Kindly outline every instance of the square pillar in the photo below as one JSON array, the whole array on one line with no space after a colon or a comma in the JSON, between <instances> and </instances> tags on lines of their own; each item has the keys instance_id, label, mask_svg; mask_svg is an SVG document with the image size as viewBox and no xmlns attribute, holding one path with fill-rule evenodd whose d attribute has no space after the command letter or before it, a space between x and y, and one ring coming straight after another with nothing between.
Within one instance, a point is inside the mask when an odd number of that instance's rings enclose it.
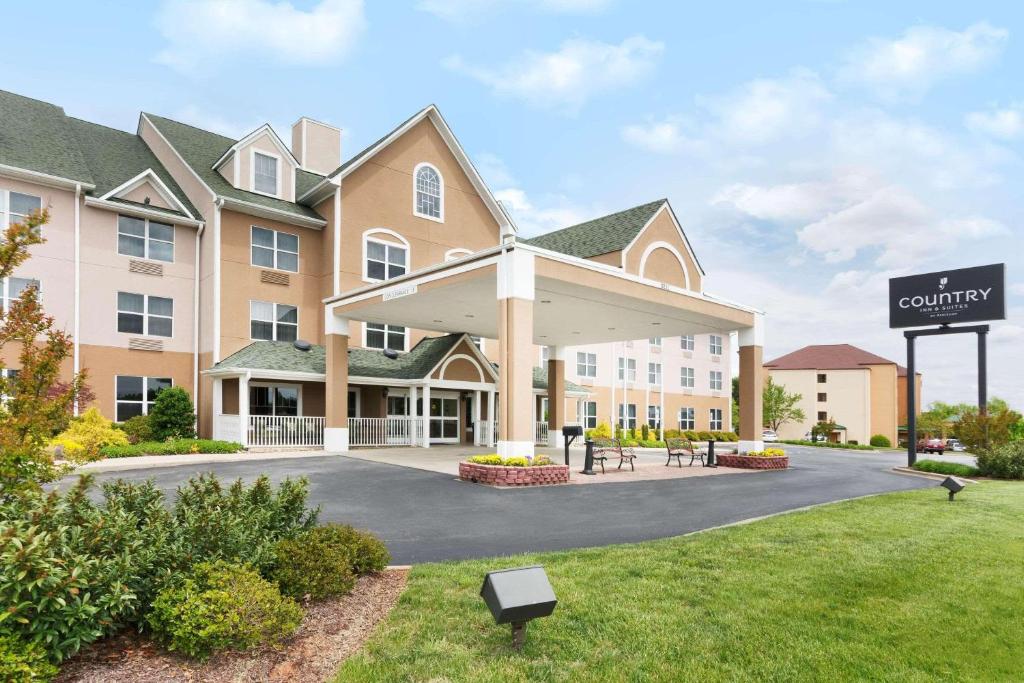
<instances>
[{"instance_id":1,"label":"square pillar","mask_svg":"<svg viewBox=\"0 0 1024 683\"><path fill-rule=\"evenodd\" d=\"M430 448L430 442L429 428L430 424L430 385L424 385L422 391L422 407L423 405L421 420L422 418L422 441L420 445L424 448Z\"/></svg>"},{"instance_id":2,"label":"square pillar","mask_svg":"<svg viewBox=\"0 0 1024 683\"><path fill-rule=\"evenodd\" d=\"M249 374L239 376L238 381L238 394L239 440L243 447L249 447Z\"/></svg>"},{"instance_id":3,"label":"square pillar","mask_svg":"<svg viewBox=\"0 0 1024 683\"><path fill-rule=\"evenodd\" d=\"M487 420L488 425L486 434L487 438L485 445L489 447L495 445L497 424L495 413L495 399L496 395L494 390L488 390L487 395L488 399Z\"/></svg>"},{"instance_id":4,"label":"square pillar","mask_svg":"<svg viewBox=\"0 0 1024 683\"><path fill-rule=\"evenodd\" d=\"M533 346L534 255L513 248L501 254L498 265L497 290L498 303L499 391L501 395L497 418L499 437L496 451L501 457L532 456L534 452L535 426L533 419L533 368L535 359Z\"/></svg>"},{"instance_id":5,"label":"square pillar","mask_svg":"<svg viewBox=\"0 0 1024 683\"><path fill-rule=\"evenodd\" d=\"M754 326L739 331L739 348L740 366L739 370L740 416L740 434L739 451L762 450L764 446L763 439L763 404L762 397L764 372L763 363L763 345L764 341L763 314L756 313Z\"/></svg>"},{"instance_id":6,"label":"square pillar","mask_svg":"<svg viewBox=\"0 0 1024 683\"><path fill-rule=\"evenodd\" d=\"M481 419L481 407L482 391L478 390L475 390L473 398L473 417L472 415L473 424L474 446L482 446L481 437L481 431L479 427Z\"/></svg>"},{"instance_id":7,"label":"square pillar","mask_svg":"<svg viewBox=\"0 0 1024 683\"><path fill-rule=\"evenodd\" d=\"M564 347L549 346L549 356L547 372L548 396L548 446L554 448L560 448L564 446L564 439L561 430L567 421L565 411L565 370Z\"/></svg>"},{"instance_id":8,"label":"square pillar","mask_svg":"<svg viewBox=\"0 0 1024 683\"><path fill-rule=\"evenodd\" d=\"M417 441L416 437L417 431L417 425L423 424L418 418L417 402L418 396L418 387L414 385L409 387L409 427L410 433L409 437L410 441L409 446L417 446Z\"/></svg>"},{"instance_id":9,"label":"square pillar","mask_svg":"<svg viewBox=\"0 0 1024 683\"><path fill-rule=\"evenodd\" d=\"M334 452L347 452L349 448L348 399L348 365L349 325L347 319L337 318L328 311L325 325L326 369L324 450Z\"/></svg>"}]
</instances>

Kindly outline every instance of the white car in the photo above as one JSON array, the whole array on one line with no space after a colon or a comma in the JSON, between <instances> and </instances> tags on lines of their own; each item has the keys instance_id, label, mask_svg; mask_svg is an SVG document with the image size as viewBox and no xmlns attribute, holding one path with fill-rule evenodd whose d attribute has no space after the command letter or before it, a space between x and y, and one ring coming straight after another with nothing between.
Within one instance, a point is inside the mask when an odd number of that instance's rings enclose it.
<instances>
[{"instance_id":1,"label":"white car","mask_svg":"<svg viewBox=\"0 0 1024 683\"><path fill-rule=\"evenodd\" d=\"M816 439L812 439L812 435L810 432L806 432L803 439L805 441L810 441L815 440L819 443L823 443L827 440L824 434L818 434Z\"/></svg>"},{"instance_id":2,"label":"white car","mask_svg":"<svg viewBox=\"0 0 1024 683\"><path fill-rule=\"evenodd\" d=\"M778 442L778 436L776 432L772 430L768 429L764 429L762 435L762 440L765 442Z\"/></svg>"},{"instance_id":3,"label":"white car","mask_svg":"<svg viewBox=\"0 0 1024 683\"><path fill-rule=\"evenodd\" d=\"M964 452L967 450L965 446L956 439L948 439L946 442L947 448L953 451L958 452Z\"/></svg>"}]
</instances>

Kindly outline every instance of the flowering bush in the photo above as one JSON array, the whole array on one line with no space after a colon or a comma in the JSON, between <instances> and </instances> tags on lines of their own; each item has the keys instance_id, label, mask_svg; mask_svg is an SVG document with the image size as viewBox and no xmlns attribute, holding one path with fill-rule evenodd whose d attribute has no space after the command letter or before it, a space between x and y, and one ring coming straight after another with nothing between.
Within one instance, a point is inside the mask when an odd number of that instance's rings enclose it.
<instances>
[{"instance_id":1,"label":"flowering bush","mask_svg":"<svg viewBox=\"0 0 1024 683\"><path fill-rule=\"evenodd\" d=\"M129 446L129 440L125 432L117 428L95 408L90 408L79 417L74 419L65 431L58 435L51 445L61 447L65 458L74 461L98 459L102 448L109 446Z\"/></svg>"},{"instance_id":2,"label":"flowering bush","mask_svg":"<svg viewBox=\"0 0 1024 683\"><path fill-rule=\"evenodd\" d=\"M515 456L503 458L496 454L481 455L468 457L468 462L475 464L488 465L499 465L509 467L524 467L548 465L552 464L551 460L548 456L542 455L536 455L531 458L523 456Z\"/></svg>"},{"instance_id":3,"label":"flowering bush","mask_svg":"<svg viewBox=\"0 0 1024 683\"><path fill-rule=\"evenodd\" d=\"M761 457L768 458L783 457L786 455L783 449L776 448L768 448L762 451L750 451L744 454L750 457Z\"/></svg>"}]
</instances>

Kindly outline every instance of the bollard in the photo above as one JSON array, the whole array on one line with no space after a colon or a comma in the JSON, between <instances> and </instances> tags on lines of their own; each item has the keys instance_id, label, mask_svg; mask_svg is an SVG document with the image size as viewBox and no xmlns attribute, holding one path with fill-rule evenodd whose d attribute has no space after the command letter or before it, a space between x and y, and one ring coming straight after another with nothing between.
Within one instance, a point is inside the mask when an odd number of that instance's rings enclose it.
<instances>
[{"instance_id":1,"label":"bollard","mask_svg":"<svg viewBox=\"0 0 1024 683\"><path fill-rule=\"evenodd\" d=\"M715 452L715 443L714 439L708 439L708 449L705 467L717 467Z\"/></svg>"},{"instance_id":2,"label":"bollard","mask_svg":"<svg viewBox=\"0 0 1024 683\"><path fill-rule=\"evenodd\" d=\"M584 468L581 474L588 475L593 475L597 474L593 470L593 461L594 457L593 453L594 443L592 440L586 440L585 443L586 450Z\"/></svg>"}]
</instances>

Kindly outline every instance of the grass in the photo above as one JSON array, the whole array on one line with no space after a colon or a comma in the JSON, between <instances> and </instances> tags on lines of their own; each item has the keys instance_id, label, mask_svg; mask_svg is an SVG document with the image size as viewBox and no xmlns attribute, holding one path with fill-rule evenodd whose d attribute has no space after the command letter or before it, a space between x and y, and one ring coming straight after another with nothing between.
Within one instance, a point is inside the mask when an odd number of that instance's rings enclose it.
<instances>
[{"instance_id":1,"label":"grass","mask_svg":"<svg viewBox=\"0 0 1024 683\"><path fill-rule=\"evenodd\" d=\"M875 451L877 448L869 445L859 444L824 442L820 442L805 440L780 440L777 442L786 444L812 447L857 450Z\"/></svg>"},{"instance_id":2,"label":"grass","mask_svg":"<svg viewBox=\"0 0 1024 683\"><path fill-rule=\"evenodd\" d=\"M980 470L976 467L960 463L930 460L919 460L913 465L913 469L925 472L958 476L965 477L972 477L980 474Z\"/></svg>"},{"instance_id":3,"label":"grass","mask_svg":"<svg viewBox=\"0 0 1024 683\"><path fill-rule=\"evenodd\" d=\"M156 441L146 442L125 446L108 446L100 449L101 456L108 458L120 458L147 455L209 454L214 453L234 453L242 450L241 444L233 442L204 439L175 439L163 442Z\"/></svg>"},{"instance_id":4,"label":"grass","mask_svg":"<svg viewBox=\"0 0 1024 683\"><path fill-rule=\"evenodd\" d=\"M362 651L343 664L335 682L384 681L796 681L800 680L1005 681L1024 679L1024 663L1019 648L1024 639L1024 623L1019 610L1024 601L1024 484L989 482L970 486L951 505L942 490L928 489L861 499L684 537L631 545L416 566L399 604ZM560 602L553 616L531 623L523 652L511 651L509 626L497 627L477 593L486 570L543 563Z\"/></svg>"}]
</instances>

